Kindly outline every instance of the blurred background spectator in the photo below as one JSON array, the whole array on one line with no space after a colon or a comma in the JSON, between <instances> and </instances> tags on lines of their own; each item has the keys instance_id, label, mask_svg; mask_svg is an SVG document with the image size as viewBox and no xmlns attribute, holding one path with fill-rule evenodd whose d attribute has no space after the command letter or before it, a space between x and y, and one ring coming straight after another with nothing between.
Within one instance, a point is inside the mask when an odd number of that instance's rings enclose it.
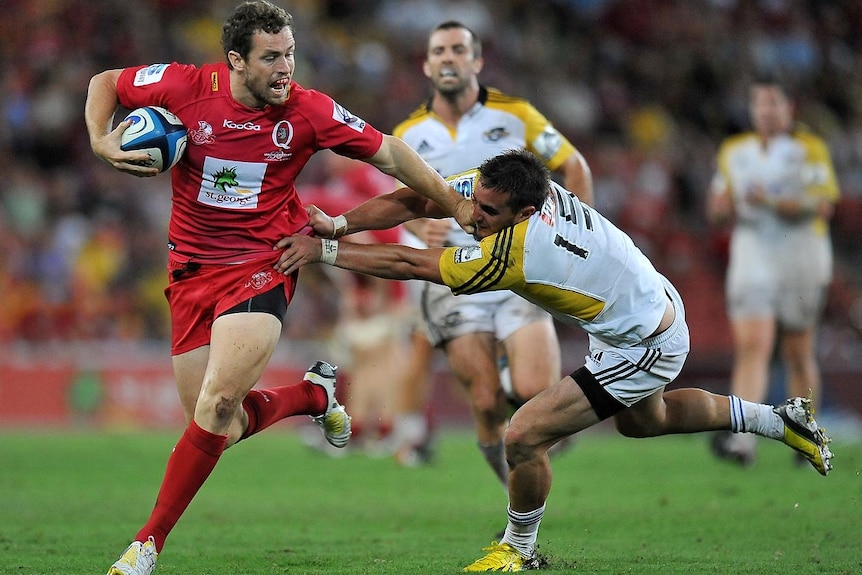
<instances>
[{"instance_id":1,"label":"blurred background spectator","mask_svg":"<svg viewBox=\"0 0 862 575\"><path fill-rule=\"evenodd\" d=\"M820 338L820 352L831 366L861 370L862 284L862 62L862 3L850 0L499 0L493 1L297 0L282 3L294 16L301 56L296 68L299 83L329 93L355 113L387 132L428 94L428 84L416 73L423 59L427 32L443 19L459 19L479 32L484 44L484 83L532 100L583 153L594 171L596 206L627 231L686 296L693 337L692 363L715 361L724 374L729 367L730 341L724 309L725 236L706 225L704 202L718 142L727 135L747 127L747 87L755 72L780 72L798 96L798 118L828 140L843 195L832 224L837 268ZM132 4L107 0L2 0L0 60L3 97L0 101L0 237L5 249L0 252L0 344L5 348L93 341L165 342L164 268L166 224L170 203L168 175L147 179L128 178L100 164L89 149L82 115L88 78L100 69L173 60L201 63L222 58L219 22L238 0L141 0ZM336 306L324 291L306 296L302 313L288 314L286 328L310 339L332 328ZM313 188L326 180L326 166L322 160L299 181ZM291 326L294 315L303 320L301 330Z\"/></svg>"}]
</instances>

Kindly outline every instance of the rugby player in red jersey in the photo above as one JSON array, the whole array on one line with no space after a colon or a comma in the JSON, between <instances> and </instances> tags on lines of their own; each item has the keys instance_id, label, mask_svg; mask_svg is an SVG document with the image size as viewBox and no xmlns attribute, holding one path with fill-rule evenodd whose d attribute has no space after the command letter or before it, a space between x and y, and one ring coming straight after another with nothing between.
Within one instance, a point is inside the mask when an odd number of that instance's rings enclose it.
<instances>
[{"instance_id":1,"label":"rugby player in red jersey","mask_svg":"<svg viewBox=\"0 0 862 575\"><path fill-rule=\"evenodd\" d=\"M315 417L329 443L342 448L350 437L350 419L335 397L336 368L323 361L312 364L301 383L272 389L253 390L279 340L284 315L294 292L297 276L278 274L272 269L281 254L272 247L282 238L303 230L309 220L294 187L295 178L315 151L328 148L341 155L362 160L426 195L469 229L470 202L460 197L402 140L385 135L323 93L303 88L293 80L296 46L292 16L265 0L242 3L224 23L222 41L226 62L196 66L173 63L107 70L92 77L85 106L85 118L93 152L118 170L137 176L153 176L158 170L137 165L146 155L120 150L120 137L128 121L111 128L117 107L162 106L177 115L189 130L189 144L183 157L171 171L172 207L168 233L169 286L165 290L171 313L173 370L188 426L171 454L152 515L108 573L127 575L149 575L169 533L216 464L224 449L287 416L305 414Z\"/></svg>"}]
</instances>

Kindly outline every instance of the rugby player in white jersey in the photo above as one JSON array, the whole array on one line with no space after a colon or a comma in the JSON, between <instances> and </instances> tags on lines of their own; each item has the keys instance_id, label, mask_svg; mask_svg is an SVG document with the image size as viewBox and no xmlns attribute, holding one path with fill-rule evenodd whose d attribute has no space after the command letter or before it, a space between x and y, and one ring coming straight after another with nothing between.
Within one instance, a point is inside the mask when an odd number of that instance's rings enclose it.
<instances>
[{"instance_id":1,"label":"rugby player in white jersey","mask_svg":"<svg viewBox=\"0 0 862 575\"><path fill-rule=\"evenodd\" d=\"M727 138L720 147L708 202L708 215L715 224L732 224L726 287L728 312L735 344L730 393L751 401L764 401L768 394L769 372L775 346L778 341L789 395L810 395L816 406L821 399L821 377L816 355L816 333L832 274L833 256L828 224L840 195L829 151L822 139L794 122L794 105L784 88L774 78L760 78L750 87L749 108L753 129ZM750 466L756 459L756 437L717 433L711 445L716 455Z\"/></svg>"},{"instance_id":2,"label":"rugby player in white jersey","mask_svg":"<svg viewBox=\"0 0 862 575\"><path fill-rule=\"evenodd\" d=\"M593 204L592 175L584 157L530 102L481 84L477 78L483 67L482 44L474 31L458 21L446 21L434 27L429 36L423 72L433 86L432 96L392 131L445 177L476 167L484 160L508 149L526 149L533 153L583 202ZM454 376L467 391L475 421L479 450L505 489L508 477L502 438L512 404L519 405L558 380L562 368L558 337L549 313L506 290L456 297L444 286L425 282L412 291L422 314L428 343L444 351ZM421 425L424 404L429 397L427 372L432 353L419 347L413 349L424 354L427 363L416 365L406 378L407 405L399 421L412 428ZM423 220L411 222L407 227L428 246L476 244L453 220ZM441 236L438 225L442 223L447 229L442 233L443 243L434 243L433 235ZM396 424L396 436L401 433L402 424ZM424 444L419 456L428 454ZM414 345L423 346L422 337Z\"/></svg>"},{"instance_id":3,"label":"rugby player in white jersey","mask_svg":"<svg viewBox=\"0 0 862 575\"><path fill-rule=\"evenodd\" d=\"M812 417L810 400L795 396L778 406L755 403L694 388L664 389L679 375L690 347L683 303L676 289L655 268L624 232L549 178L548 171L534 155L524 151L508 151L484 162L478 169L448 179L457 192L472 199L478 246L417 249L401 245L364 246L305 236L286 237L275 245L284 251L275 269L289 274L307 263L320 262L389 279L420 279L448 286L456 294L508 289L546 309L563 323L580 326L589 335L590 351L586 364L528 401L515 412L505 433L505 454L510 467L508 522L503 538L486 549L487 554L466 567L465 571L517 571L537 568L536 540L552 478L548 449L561 439L612 417L620 434L640 438L673 434L726 430L736 433L751 433L783 442L801 454L824 476L831 470L829 439ZM442 216L440 209L407 188L372 199L342 215L340 230L349 233L385 225L392 226L418 216ZM317 234L325 238L333 236L332 219L310 206L311 222Z\"/></svg>"}]
</instances>

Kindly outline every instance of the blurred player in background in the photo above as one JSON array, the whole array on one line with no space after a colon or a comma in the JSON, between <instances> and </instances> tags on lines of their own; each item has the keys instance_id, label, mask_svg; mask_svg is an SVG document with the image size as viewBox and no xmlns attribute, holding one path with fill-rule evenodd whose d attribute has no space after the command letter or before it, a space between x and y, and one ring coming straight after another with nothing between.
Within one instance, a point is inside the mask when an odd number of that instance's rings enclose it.
<instances>
[{"instance_id":1,"label":"blurred player in background","mask_svg":"<svg viewBox=\"0 0 862 575\"><path fill-rule=\"evenodd\" d=\"M787 391L792 396L812 396L816 407L821 399L821 378L816 356L816 333L832 274L833 257L828 225L839 193L828 148L822 139L794 123L794 105L782 84L767 78L755 82L750 88L749 111L754 130L727 138L721 145L708 202L708 217L717 224L733 223L726 283L728 311L732 328L735 354L731 379L731 393L749 401L763 402L767 398L770 366L777 339L786 373ZM756 460L756 436L721 433L714 435L712 446L715 455L749 465Z\"/></svg>"},{"instance_id":2,"label":"blurred player in background","mask_svg":"<svg viewBox=\"0 0 862 575\"><path fill-rule=\"evenodd\" d=\"M146 154L120 151L120 139L128 121L111 128L116 109L158 104L177 114L189 130L189 144L183 159L172 169L172 210L169 227L169 285L165 291L171 311L173 368L180 398L189 424L170 456L153 512L125 552L108 570L111 575L149 575L170 532L213 469L225 448L262 430L286 416L301 414L314 416L330 444L345 446L351 433L349 416L335 398L336 368L325 362L316 362L299 384L264 390L253 390L279 339L284 315L294 292L296 276L273 273L278 239L306 228L309 218L294 188L294 179L313 153L324 148L368 162L384 172L423 191L467 226L471 208L410 148L396 138L383 134L321 93L305 89L293 82L295 45L292 16L267 1L241 3L224 24L222 41L226 62L205 65L159 64L104 71L92 77L85 106L85 118L93 152L118 170L139 176L156 176L157 170L140 166Z\"/></svg>"},{"instance_id":3,"label":"blurred player in background","mask_svg":"<svg viewBox=\"0 0 862 575\"><path fill-rule=\"evenodd\" d=\"M467 391L475 419L479 449L505 488L509 472L503 452L503 434L509 413L509 401L517 406L558 380L561 369L559 345L551 314L507 291L456 297L445 287L429 283L421 285L420 303L428 339L417 333L415 371L407 381L407 404L396 429L396 439L402 427L409 427L407 449L423 448L416 432L424 418L432 346L443 348L453 373ZM484 160L508 149L526 149L537 155L548 168L557 172L567 188L589 205L593 202L592 177L584 157L529 102L481 85L477 77L483 66L481 41L471 29L456 20L438 24L429 35L423 71L433 86L432 97L393 130L443 176L449 176L477 166ZM408 223L408 227L425 246L466 245L474 241L449 220L422 220ZM410 462L417 458L401 455Z\"/></svg>"},{"instance_id":4,"label":"blurred player in background","mask_svg":"<svg viewBox=\"0 0 862 575\"><path fill-rule=\"evenodd\" d=\"M775 407L692 388L664 389L679 376L691 346L683 303L676 289L618 227L554 182L537 157L523 150L504 152L488 160L477 169L450 178L455 189L473 201L477 246L417 249L398 245L362 245L297 235L278 243L285 248L276 269L288 274L303 265L320 261L350 270L392 279L422 279L446 286L456 295L508 288L548 310L560 321L583 328L589 335L590 353L584 366L533 397L515 412L505 432L505 453L510 466L508 523L502 539L486 548L487 554L463 569L470 572L527 570L540 567L535 544L553 479L548 449L562 439L611 417L621 435L639 438L717 430L755 434L781 441L803 455L824 476L832 469L828 438L812 417L810 400L797 396ZM351 233L382 225L396 225L412 217L442 215L439 209L407 188L369 201L347 212L345 231ZM319 236L332 236L332 219L312 209L312 225Z\"/></svg>"}]
</instances>

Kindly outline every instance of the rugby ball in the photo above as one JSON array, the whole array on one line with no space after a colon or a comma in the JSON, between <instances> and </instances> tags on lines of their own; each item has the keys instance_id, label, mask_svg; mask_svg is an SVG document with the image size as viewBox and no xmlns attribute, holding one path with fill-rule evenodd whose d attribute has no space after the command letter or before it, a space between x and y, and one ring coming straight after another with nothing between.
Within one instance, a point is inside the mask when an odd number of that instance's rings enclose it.
<instances>
[{"instance_id":1,"label":"rugby ball","mask_svg":"<svg viewBox=\"0 0 862 575\"><path fill-rule=\"evenodd\" d=\"M153 106L136 108L126 116L125 120L131 120L132 124L126 128L122 135L120 148L124 151L142 151L147 153L150 159L139 164L149 167L155 167L161 172L167 171L177 163L184 153L187 143L187 130L178 117L164 108Z\"/></svg>"}]
</instances>

